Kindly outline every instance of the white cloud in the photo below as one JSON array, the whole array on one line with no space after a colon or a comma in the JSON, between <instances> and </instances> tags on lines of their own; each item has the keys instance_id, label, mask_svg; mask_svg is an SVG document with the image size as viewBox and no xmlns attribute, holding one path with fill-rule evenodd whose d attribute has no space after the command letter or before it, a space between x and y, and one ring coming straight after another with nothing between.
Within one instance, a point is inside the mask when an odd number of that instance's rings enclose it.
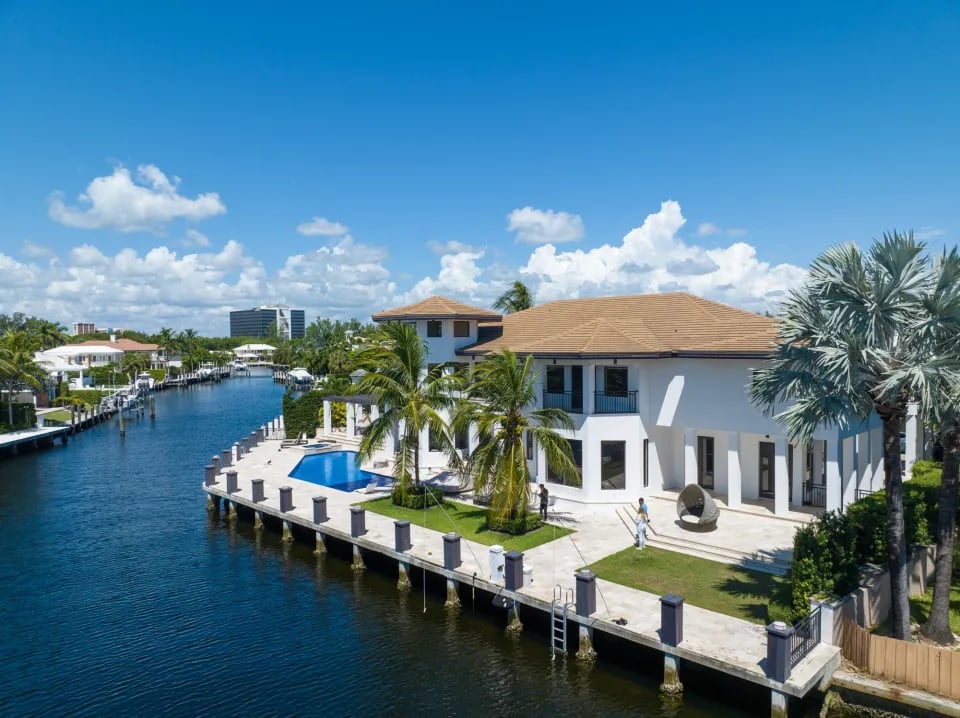
<instances>
[{"instance_id":1,"label":"white cloud","mask_svg":"<svg viewBox=\"0 0 960 718\"><path fill-rule=\"evenodd\" d=\"M476 252L478 249L468 244L453 240L448 242L430 241L427 243L429 248L436 254L442 256L447 254L463 252Z\"/></svg>"},{"instance_id":2,"label":"white cloud","mask_svg":"<svg viewBox=\"0 0 960 718\"><path fill-rule=\"evenodd\" d=\"M21 249L21 254L28 259L43 259L50 260L55 258L55 253L50 249L41 245L39 245L30 241L25 241Z\"/></svg>"},{"instance_id":3,"label":"white cloud","mask_svg":"<svg viewBox=\"0 0 960 718\"><path fill-rule=\"evenodd\" d=\"M919 229L914 231L914 238L921 241L928 241L943 238L946 234L946 230L941 228L931 227L920 227Z\"/></svg>"},{"instance_id":4,"label":"white cloud","mask_svg":"<svg viewBox=\"0 0 960 718\"><path fill-rule=\"evenodd\" d=\"M711 222L703 222L698 226L697 235L702 237L714 235L721 235L731 237L741 237L746 235L746 230L734 227L730 228L723 228Z\"/></svg>"},{"instance_id":5,"label":"white cloud","mask_svg":"<svg viewBox=\"0 0 960 718\"><path fill-rule=\"evenodd\" d=\"M55 221L66 226L89 229L111 228L122 232L145 231L156 232L175 219L197 222L225 213L226 208L217 193L203 193L192 199L178 194L179 177L174 177L172 181L155 165L140 165L137 169L137 183L126 168L117 166L111 175L94 178L72 206L64 204L62 192L54 192L49 200L49 216Z\"/></svg>"},{"instance_id":6,"label":"white cloud","mask_svg":"<svg viewBox=\"0 0 960 718\"><path fill-rule=\"evenodd\" d=\"M209 238L204 234L192 228L188 228L185 232L186 239L184 241L184 245L190 247L209 247L210 243Z\"/></svg>"},{"instance_id":7,"label":"white cloud","mask_svg":"<svg viewBox=\"0 0 960 718\"><path fill-rule=\"evenodd\" d=\"M308 236L339 236L346 235L348 231L348 227L340 223L330 221L322 217L314 216L311 221L299 224L297 230L300 234Z\"/></svg>"},{"instance_id":8,"label":"white cloud","mask_svg":"<svg viewBox=\"0 0 960 718\"><path fill-rule=\"evenodd\" d=\"M517 232L516 241L535 244L575 242L584 236L584 224L582 218L578 215L560 211L542 210L528 206L511 211L507 216L508 224L508 230Z\"/></svg>"},{"instance_id":9,"label":"white cloud","mask_svg":"<svg viewBox=\"0 0 960 718\"><path fill-rule=\"evenodd\" d=\"M662 203L659 211L648 216L641 226L630 231L617 246L607 244L588 250L560 252L552 245L538 247L521 270L524 276L537 282L537 301L573 297L683 290L750 309L769 309L788 289L800 284L807 273L802 268L787 264L773 266L758 259L755 248L743 242L736 242L727 247L709 249L684 243L677 235L685 222L679 204L673 200Z\"/></svg>"}]
</instances>

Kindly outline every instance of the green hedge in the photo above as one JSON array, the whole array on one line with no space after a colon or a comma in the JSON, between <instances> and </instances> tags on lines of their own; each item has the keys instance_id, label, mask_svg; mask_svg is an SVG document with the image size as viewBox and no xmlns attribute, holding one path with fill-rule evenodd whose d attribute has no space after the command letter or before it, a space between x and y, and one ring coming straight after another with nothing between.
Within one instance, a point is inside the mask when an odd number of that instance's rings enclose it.
<instances>
[{"instance_id":1,"label":"green hedge","mask_svg":"<svg viewBox=\"0 0 960 718\"><path fill-rule=\"evenodd\" d=\"M157 382L161 382L165 381L166 375L167 373L165 369L150 369L146 371L148 371L151 377Z\"/></svg>"},{"instance_id":2,"label":"green hedge","mask_svg":"<svg viewBox=\"0 0 960 718\"><path fill-rule=\"evenodd\" d=\"M310 438L315 437L323 405L323 395L317 391L310 391L305 393L298 398L294 398L289 390L284 396L282 402L282 409L286 438L297 438L301 432Z\"/></svg>"},{"instance_id":3,"label":"green hedge","mask_svg":"<svg viewBox=\"0 0 960 718\"><path fill-rule=\"evenodd\" d=\"M486 525L489 530L503 532L512 535L522 535L538 528L542 526L542 521L539 513L527 513L523 516L512 518L509 517L505 518L500 517L494 510L489 510L486 515Z\"/></svg>"},{"instance_id":4,"label":"green hedge","mask_svg":"<svg viewBox=\"0 0 960 718\"><path fill-rule=\"evenodd\" d=\"M20 402L13 402L12 406L14 423L12 427L7 423L9 416L9 402L3 401L0 407L0 433L19 430L34 427L36 423L36 415L34 403Z\"/></svg>"},{"instance_id":5,"label":"green hedge","mask_svg":"<svg viewBox=\"0 0 960 718\"><path fill-rule=\"evenodd\" d=\"M798 529L795 535L791 577L793 609L796 615L805 615L809 609L809 597L816 595L845 595L857 587L862 566L867 563L886 565L886 500L884 491L878 491L850 505L843 514L828 512L806 526ZM917 461L914 466L911 480L904 482L904 511L905 531L908 545L931 543L939 509L940 464L932 461Z\"/></svg>"},{"instance_id":6,"label":"green hedge","mask_svg":"<svg viewBox=\"0 0 960 718\"><path fill-rule=\"evenodd\" d=\"M399 486L395 486L391 493L392 504L410 509L420 510L443 504L445 499L442 489L435 487L423 485L418 489L410 487L403 496Z\"/></svg>"},{"instance_id":7,"label":"green hedge","mask_svg":"<svg viewBox=\"0 0 960 718\"><path fill-rule=\"evenodd\" d=\"M107 392L98 390L90 389L79 390L71 389L69 395L70 397L84 403L84 404L93 405L99 404L100 400L107 395Z\"/></svg>"}]
</instances>

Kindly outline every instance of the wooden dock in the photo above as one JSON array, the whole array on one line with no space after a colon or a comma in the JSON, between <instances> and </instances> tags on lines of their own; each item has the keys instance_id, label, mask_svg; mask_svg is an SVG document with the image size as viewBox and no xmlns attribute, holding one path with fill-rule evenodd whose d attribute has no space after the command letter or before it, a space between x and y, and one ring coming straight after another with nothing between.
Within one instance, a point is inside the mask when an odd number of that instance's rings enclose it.
<instances>
[{"instance_id":1,"label":"wooden dock","mask_svg":"<svg viewBox=\"0 0 960 718\"><path fill-rule=\"evenodd\" d=\"M457 586L482 590L526 611L532 610L545 614L548 622L558 609L553 600L557 583L563 596L578 583L577 571L587 564L579 550L551 549L549 543L525 553L536 562L533 583L512 589L504 581L490 575L489 547L457 538L458 552L462 546L462 563L452 568L445 567L445 543L451 535L410 525L411 548L396 550L396 522L385 516L363 512L363 532L357 531L357 506L377 495L338 491L287 476L303 455L295 447L280 449L280 441L264 440L236 461L236 447L230 450L231 466L218 468L203 484L213 506L223 504L228 516L237 516L238 510L259 524L266 518L281 523L285 537L293 536L295 526L315 536L319 549L329 540L352 544L355 560L370 552L397 562L400 576L414 567L446 579L456 596ZM763 626L688 605L681 610L682 639L672 646L664 635L662 597L597 579L595 583L602 599L588 611L564 610L563 622L573 627L573 636L590 640L596 630L663 654L665 670L686 661L768 688L771 693L771 716L786 715L787 697L803 697L829 681L830 676L839 666L839 648L822 642L787 672L786 680L777 680L769 662L772 639ZM570 544L602 543L600 531L581 526ZM315 524L315 498L320 496L327 519ZM256 500L255 494L262 486L263 498Z\"/></svg>"}]
</instances>

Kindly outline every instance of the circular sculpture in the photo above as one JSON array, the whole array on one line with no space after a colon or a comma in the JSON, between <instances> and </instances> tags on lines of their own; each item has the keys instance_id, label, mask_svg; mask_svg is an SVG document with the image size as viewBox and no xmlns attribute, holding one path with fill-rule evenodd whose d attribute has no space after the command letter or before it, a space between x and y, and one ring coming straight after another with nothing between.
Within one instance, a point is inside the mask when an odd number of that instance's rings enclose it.
<instances>
[{"instance_id":1,"label":"circular sculpture","mask_svg":"<svg viewBox=\"0 0 960 718\"><path fill-rule=\"evenodd\" d=\"M687 529L704 531L711 530L716 527L716 523L719 517L719 509L713 499L707 491L697 484L691 484L684 487L677 498L677 512L682 525Z\"/></svg>"}]
</instances>

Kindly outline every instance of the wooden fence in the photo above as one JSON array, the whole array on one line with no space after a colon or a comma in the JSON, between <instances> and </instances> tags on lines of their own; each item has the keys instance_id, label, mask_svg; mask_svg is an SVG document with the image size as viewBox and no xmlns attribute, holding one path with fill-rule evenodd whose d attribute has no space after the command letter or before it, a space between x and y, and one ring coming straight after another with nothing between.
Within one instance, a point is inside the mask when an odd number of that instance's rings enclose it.
<instances>
[{"instance_id":1,"label":"wooden fence","mask_svg":"<svg viewBox=\"0 0 960 718\"><path fill-rule=\"evenodd\" d=\"M844 624L841 648L843 657L874 676L954 699L960 699L960 652L925 644L901 641L876 635L847 619Z\"/></svg>"}]
</instances>

